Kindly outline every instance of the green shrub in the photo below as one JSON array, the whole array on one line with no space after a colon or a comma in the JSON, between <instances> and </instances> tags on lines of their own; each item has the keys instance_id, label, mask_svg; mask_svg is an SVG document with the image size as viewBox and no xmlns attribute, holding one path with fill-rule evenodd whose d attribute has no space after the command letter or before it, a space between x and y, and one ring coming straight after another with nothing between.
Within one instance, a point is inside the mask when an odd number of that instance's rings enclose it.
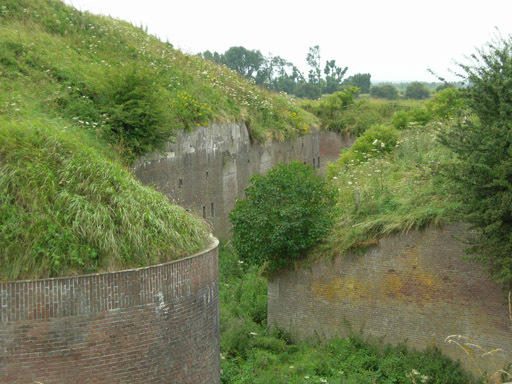
<instances>
[{"instance_id":1,"label":"green shrub","mask_svg":"<svg viewBox=\"0 0 512 384\"><path fill-rule=\"evenodd\" d=\"M430 97L430 93L427 87L423 84L419 82L411 82L407 87L405 92L405 96L406 98L415 99L419 100L428 98Z\"/></svg>"},{"instance_id":2,"label":"green shrub","mask_svg":"<svg viewBox=\"0 0 512 384\"><path fill-rule=\"evenodd\" d=\"M242 258L252 264L259 265L267 263L269 271L275 271L290 264L293 260L298 258L304 250L310 247L323 237L328 231L332 222L331 210L334 204L332 189L328 189L325 182L320 176L316 175L310 166L295 162L288 164L281 164L269 171L267 175L256 175L251 178L251 185L245 189L246 198L237 202L229 217L233 225L233 246Z\"/></svg>"},{"instance_id":3,"label":"green shrub","mask_svg":"<svg viewBox=\"0 0 512 384\"><path fill-rule=\"evenodd\" d=\"M408 125L410 122L411 117L409 113L404 110L400 110L402 111L398 111L394 114L391 122L393 126L397 129L405 129Z\"/></svg>"},{"instance_id":4,"label":"green shrub","mask_svg":"<svg viewBox=\"0 0 512 384\"><path fill-rule=\"evenodd\" d=\"M381 84L383 85L378 85L370 87L370 95L375 98L381 98L390 100L394 100L398 99L399 94L397 88L390 84Z\"/></svg>"},{"instance_id":5,"label":"green shrub","mask_svg":"<svg viewBox=\"0 0 512 384\"><path fill-rule=\"evenodd\" d=\"M405 129L411 124L417 124L424 125L428 123L432 119L432 115L429 110L423 107L417 107L410 109L396 112L392 120L392 125L397 129Z\"/></svg>"},{"instance_id":6,"label":"green shrub","mask_svg":"<svg viewBox=\"0 0 512 384\"><path fill-rule=\"evenodd\" d=\"M398 132L391 126L381 124L383 125L375 125L368 130L355 141L352 147L345 149L336 163L339 166L350 163L356 163L365 161L380 154L389 153L396 145L398 138Z\"/></svg>"},{"instance_id":7,"label":"green shrub","mask_svg":"<svg viewBox=\"0 0 512 384\"><path fill-rule=\"evenodd\" d=\"M168 111L168 102L158 84L158 77L146 68L142 69L135 66L122 68L109 79L108 86L105 90L105 94L101 101L108 121L108 128L114 141L118 141L122 146L126 146L132 155L137 156L156 150L161 150L172 133L172 128L169 123Z\"/></svg>"},{"instance_id":8,"label":"green shrub","mask_svg":"<svg viewBox=\"0 0 512 384\"><path fill-rule=\"evenodd\" d=\"M446 88L436 93L431 99L427 101L426 106L431 115L440 119L448 119L457 115L463 108L465 103L464 102L463 94L461 90L452 87L450 88Z\"/></svg>"}]
</instances>

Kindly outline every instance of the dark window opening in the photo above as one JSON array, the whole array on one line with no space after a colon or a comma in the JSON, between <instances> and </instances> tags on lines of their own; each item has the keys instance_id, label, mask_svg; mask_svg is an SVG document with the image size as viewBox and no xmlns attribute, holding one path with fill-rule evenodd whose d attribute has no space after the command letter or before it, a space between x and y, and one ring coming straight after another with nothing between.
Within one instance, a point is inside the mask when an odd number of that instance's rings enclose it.
<instances>
[{"instance_id":1,"label":"dark window opening","mask_svg":"<svg viewBox=\"0 0 512 384\"><path fill-rule=\"evenodd\" d=\"M206 218L206 208L207 207L203 206L203 218Z\"/></svg>"},{"instance_id":2,"label":"dark window opening","mask_svg":"<svg viewBox=\"0 0 512 384\"><path fill-rule=\"evenodd\" d=\"M215 216L214 207L214 203L211 203L211 217L214 217Z\"/></svg>"},{"instance_id":3,"label":"dark window opening","mask_svg":"<svg viewBox=\"0 0 512 384\"><path fill-rule=\"evenodd\" d=\"M183 179L180 178L179 181L179 187L180 189L183 185Z\"/></svg>"}]
</instances>

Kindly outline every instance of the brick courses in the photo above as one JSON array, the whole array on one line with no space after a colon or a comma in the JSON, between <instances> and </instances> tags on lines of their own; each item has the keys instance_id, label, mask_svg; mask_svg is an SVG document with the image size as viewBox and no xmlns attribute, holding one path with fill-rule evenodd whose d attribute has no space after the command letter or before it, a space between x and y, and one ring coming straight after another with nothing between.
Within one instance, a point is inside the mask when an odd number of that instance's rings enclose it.
<instances>
[{"instance_id":1,"label":"brick courses","mask_svg":"<svg viewBox=\"0 0 512 384\"><path fill-rule=\"evenodd\" d=\"M63 278L0 284L0 383L110 383L220 383L220 360L218 292L218 244L216 240L206 251L186 259L151 267L118 272Z\"/></svg>"},{"instance_id":2,"label":"brick courses","mask_svg":"<svg viewBox=\"0 0 512 384\"><path fill-rule=\"evenodd\" d=\"M457 346L444 342L447 336L456 334L470 337L472 342L488 350L500 347L507 354L499 353L496 357L487 356L482 358L478 349L472 348L472 356L481 369L493 372L512 361L512 322L509 316L506 293L488 279L479 265L464 258L464 239L467 234L465 226L458 224L439 229L430 228L423 231L413 231L381 240L378 246L371 248L363 255L345 255L334 260L320 260L301 268L282 272L268 283L268 323L288 329L294 338L306 339L317 334L332 337L362 330L364 334L395 344L406 340L409 346L420 350L431 345L437 346L454 359L460 359L466 369L478 373L472 361Z\"/></svg>"}]
</instances>

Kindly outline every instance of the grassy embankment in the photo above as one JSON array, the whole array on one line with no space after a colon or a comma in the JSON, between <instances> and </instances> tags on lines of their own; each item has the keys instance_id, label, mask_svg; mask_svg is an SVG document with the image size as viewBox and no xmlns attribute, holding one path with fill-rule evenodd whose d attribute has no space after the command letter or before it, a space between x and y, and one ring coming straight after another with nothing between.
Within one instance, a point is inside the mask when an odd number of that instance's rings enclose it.
<instances>
[{"instance_id":1,"label":"grassy embankment","mask_svg":"<svg viewBox=\"0 0 512 384\"><path fill-rule=\"evenodd\" d=\"M146 265L175 259L204 247L208 228L201 220L168 203L166 198L136 181L127 167L133 159L149 151L159 150L175 130L207 125L212 121L247 121L254 140L279 139L304 134L315 120L285 96L272 94L257 88L226 68L180 52L128 23L78 11L57 1L7 0L0 3L0 281L57 276Z\"/></svg>"}]
</instances>

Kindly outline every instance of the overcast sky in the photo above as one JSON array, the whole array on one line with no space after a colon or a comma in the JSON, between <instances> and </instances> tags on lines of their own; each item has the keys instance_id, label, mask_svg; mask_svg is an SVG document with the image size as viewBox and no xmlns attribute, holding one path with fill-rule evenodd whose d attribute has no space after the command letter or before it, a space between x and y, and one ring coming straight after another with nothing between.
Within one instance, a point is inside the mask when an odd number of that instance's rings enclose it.
<instances>
[{"instance_id":1,"label":"overcast sky","mask_svg":"<svg viewBox=\"0 0 512 384\"><path fill-rule=\"evenodd\" d=\"M492 39L496 26L505 37L512 33L512 0L337 0L292 1L288 0L261 0L248 2L239 0L64 0L78 9L108 15L134 23L147 26L150 33L170 42L177 48L188 53L198 53L206 50L223 52L232 46L243 46L248 49L260 50L264 54L278 55L292 62L306 72L306 57L309 47L319 44L322 60L335 59L338 66L348 66L347 76L357 73L370 73L373 81L436 81L435 77L427 72L428 67L444 77L454 79L447 69L455 70L454 61L465 62L464 58Z\"/></svg>"}]
</instances>

